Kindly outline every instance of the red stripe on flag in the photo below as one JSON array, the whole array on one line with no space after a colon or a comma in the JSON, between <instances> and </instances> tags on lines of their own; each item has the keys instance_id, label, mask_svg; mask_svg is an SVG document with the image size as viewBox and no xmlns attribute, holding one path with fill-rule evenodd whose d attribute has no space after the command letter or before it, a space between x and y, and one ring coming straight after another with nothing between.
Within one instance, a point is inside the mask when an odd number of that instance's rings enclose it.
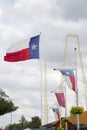
<instances>
[{"instance_id":1,"label":"red stripe on flag","mask_svg":"<svg viewBox=\"0 0 87 130\"><path fill-rule=\"evenodd\" d=\"M56 112L58 120L59 118L60 120L60 113L58 112Z\"/></svg>"},{"instance_id":2,"label":"red stripe on flag","mask_svg":"<svg viewBox=\"0 0 87 130\"><path fill-rule=\"evenodd\" d=\"M75 77L73 76L69 76L70 78L70 80L72 84L72 90L75 91L76 90L75 81Z\"/></svg>"},{"instance_id":3,"label":"red stripe on flag","mask_svg":"<svg viewBox=\"0 0 87 130\"><path fill-rule=\"evenodd\" d=\"M16 62L30 59L30 50L31 49L27 48L16 52L6 53L6 56L4 56L4 60L10 62Z\"/></svg>"}]
</instances>

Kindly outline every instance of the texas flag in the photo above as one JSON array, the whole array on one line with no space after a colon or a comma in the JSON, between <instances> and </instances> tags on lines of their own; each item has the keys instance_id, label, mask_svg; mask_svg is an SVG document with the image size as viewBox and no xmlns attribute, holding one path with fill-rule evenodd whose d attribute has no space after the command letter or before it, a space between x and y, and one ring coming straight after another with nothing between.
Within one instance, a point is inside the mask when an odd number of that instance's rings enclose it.
<instances>
[{"instance_id":1,"label":"texas flag","mask_svg":"<svg viewBox=\"0 0 87 130\"><path fill-rule=\"evenodd\" d=\"M59 105L63 107L65 107L65 100L64 93L55 93L55 95L57 99Z\"/></svg>"},{"instance_id":2,"label":"texas flag","mask_svg":"<svg viewBox=\"0 0 87 130\"><path fill-rule=\"evenodd\" d=\"M39 43L40 35L36 35L38 36L31 37L29 41L24 42L20 43L18 43L12 46L7 50L6 55L5 57L4 55L4 60L10 62L15 62L27 60L32 59L38 59L39 57Z\"/></svg>"},{"instance_id":3,"label":"texas flag","mask_svg":"<svg viewBox=\"0 0 87 130\"><path fill-rule=\"evenodd\" d=\"M60 119L60 113L58 108L53 108L53 112L54 112L58 119Z\"/></svg>"},{"instance_id":4,"label":"texas flag","mask_svg":"<svg viewBox=\"0 0 87 130\"><path fill-rule=\"evenodd\" d=\"M62 76L63 74L67 83L68 87L74 91L76 90L76 83L74 74L73 70L60 70L60 71L62 74Z\"/></svg>"}]
</instances>

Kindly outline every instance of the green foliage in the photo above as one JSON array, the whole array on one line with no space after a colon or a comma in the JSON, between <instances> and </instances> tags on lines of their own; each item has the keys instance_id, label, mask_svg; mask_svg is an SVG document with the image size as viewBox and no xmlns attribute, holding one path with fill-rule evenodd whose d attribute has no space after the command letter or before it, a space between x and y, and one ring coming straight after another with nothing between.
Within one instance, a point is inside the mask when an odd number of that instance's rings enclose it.
<instances>
[{"instance_id":1,"label":"green foliage","mask_svg":"<svg viewBox=\"0 0 87 130\"><path fill-rule=\"evenodd\" d=\"M31 122L29 122L29 128L39 128L41 125L41 119L37 116L34 117L33 116Z\"/></svg>"},{"instance_id":2,"label":"green foliage","mask_svg":"<svg viewBox=\"0 0 87 130\"><path fill-rule=\"evenodd\" d=\"M72 107L70 111L70 113L71 115L82 114L82 113L84 110L84 108L82 107L77 106L79 107Z\"/></svg>"},{"instance_id":3,"label":"green foliage","mask_svg":"<svg viewBox=\"0 0 87 130\"><path fill-rule=\"evenodd\" d=\"M22 130L26 128L40 128L41 124L41 119L37 116L31 118L31 121L27 121L23 115L22 115L20 120L18 121L21 123L15 124L10 124L7 126L6 127L4 130Z\"/></svg>"},{"instance_id":4,"label":"green foliage","mask_svg":"<svg viewBox=\"0 0 87 130\"><path fill-rule=\"evenodd\" d=\"M66 117L62 119L62 125L64 125L67 121L68 123L68 117L67 119Z\"/></svg>"},{"instance_id":5,"label":"green foliage","mask_svg":"<svg viewBox=\"0 0 87 130\"><path fill-rule=\"evenodd\" d=\"M4 130L23 130L23 127L19 124L17 124L13 123L15 124L10 124L7 126L6 126Z\"/></svg>"},{"instance_id":6,"label":"green foliage","mask_svg":"<svg viewBox=\"0 0 87 130\"><path fill-rule=\"evenodd\" d=\"M1 88L0 90L0 98L3 98L1 97L5 98L9 98L9 96L5 94L5 93Z\"/></svg>"},{"instance_id":7,"label":"green foliage","mask_svg":"<svg viewBox=\"0 0 87 130\"><path fill-rule=\"evenodd\" d=\"M57 130L64 130L64 128L57 128Z\"/></svg>"},{"instance_id":8,"label":"green foliage","mask_svg":"<svg viewBox=\"0 0 87 130\"><path fill-rule=\"evenodd\" d=\"M19 108L16 106L14 106L13 102L8 98L10 97L6 95L5 92L3 92L0 88L0 115L3 115L10 112L17 110Z\"/></svg>"}]
</instances>

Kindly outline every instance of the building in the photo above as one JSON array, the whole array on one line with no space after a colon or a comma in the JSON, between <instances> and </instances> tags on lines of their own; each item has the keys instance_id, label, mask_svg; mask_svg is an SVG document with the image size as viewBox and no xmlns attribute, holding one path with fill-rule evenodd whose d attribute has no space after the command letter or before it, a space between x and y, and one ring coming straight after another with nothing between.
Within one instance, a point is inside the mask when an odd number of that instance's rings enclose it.
<instances>
[{"instance_id":1,"label":"building","mask_svg":"<svg viewBox=\"0 0 87 130\"><path fill-rule=\"evenodd\" d=\"M72 130L76 130L77 122L77 118L75 114L74 116L66 117L68 118L68 122L67 125L68 129ZM87 111L83 112L79 117L79 123L80 127L86 127L87 126ZM40 127L45 128L55 128L55 129L60 127L61 123L60 124L60 120L59 120L52 122L44 125ZM64 126L61 127L65 128L65 124ZM63 117L62 116L62 118L63 118ZM86 129L87 129L87 128L86 128Z\"/></svg>"}]
</instances>

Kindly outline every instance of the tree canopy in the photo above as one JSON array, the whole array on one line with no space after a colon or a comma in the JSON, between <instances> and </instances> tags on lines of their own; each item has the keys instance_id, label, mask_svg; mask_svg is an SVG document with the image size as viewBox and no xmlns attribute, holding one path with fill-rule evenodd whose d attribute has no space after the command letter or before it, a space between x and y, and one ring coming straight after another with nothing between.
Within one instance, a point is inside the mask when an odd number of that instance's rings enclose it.
<instances>
[{"instance_id":1,"label":"tree canopy","mask_svg":"<svg viewBox=\"0 0 87 130\"><path fill-rule=\"evenodd\" d=\"M36 128L40 127L41 123L41 119L37 116L30 118L32 119L30 123L29 121L29 127L32 128Z\"/></svg>"},{"instance_id":2,"label":"tree canopy","mask_svg":"<svg viewBox=\"0 0 87 130\"><path fill-rule=\"evenodd\" d=\"M7 113L12 112L18 109L18 106L15 106L11 99L9 99L9 96L5 94L5 93L1 88L0 90L0 115L3 115Z\"/></svg>"},{"instance_id":3,"label":"tree canopy","mask_svg":"<svg viewBox=\"0 0 87 130\"><path fill-rule=\"evenodd\" d=\"M19 123L15 124L17 123L11 124L10 124L7 126L6 126L4 130L22 130L26 128L40 128L41 124L41 119L37 116L32 117L31 120L31 121L26 120L26 119L22 114L20 121L19 119Z\"/></svg>"}]
</instances>

